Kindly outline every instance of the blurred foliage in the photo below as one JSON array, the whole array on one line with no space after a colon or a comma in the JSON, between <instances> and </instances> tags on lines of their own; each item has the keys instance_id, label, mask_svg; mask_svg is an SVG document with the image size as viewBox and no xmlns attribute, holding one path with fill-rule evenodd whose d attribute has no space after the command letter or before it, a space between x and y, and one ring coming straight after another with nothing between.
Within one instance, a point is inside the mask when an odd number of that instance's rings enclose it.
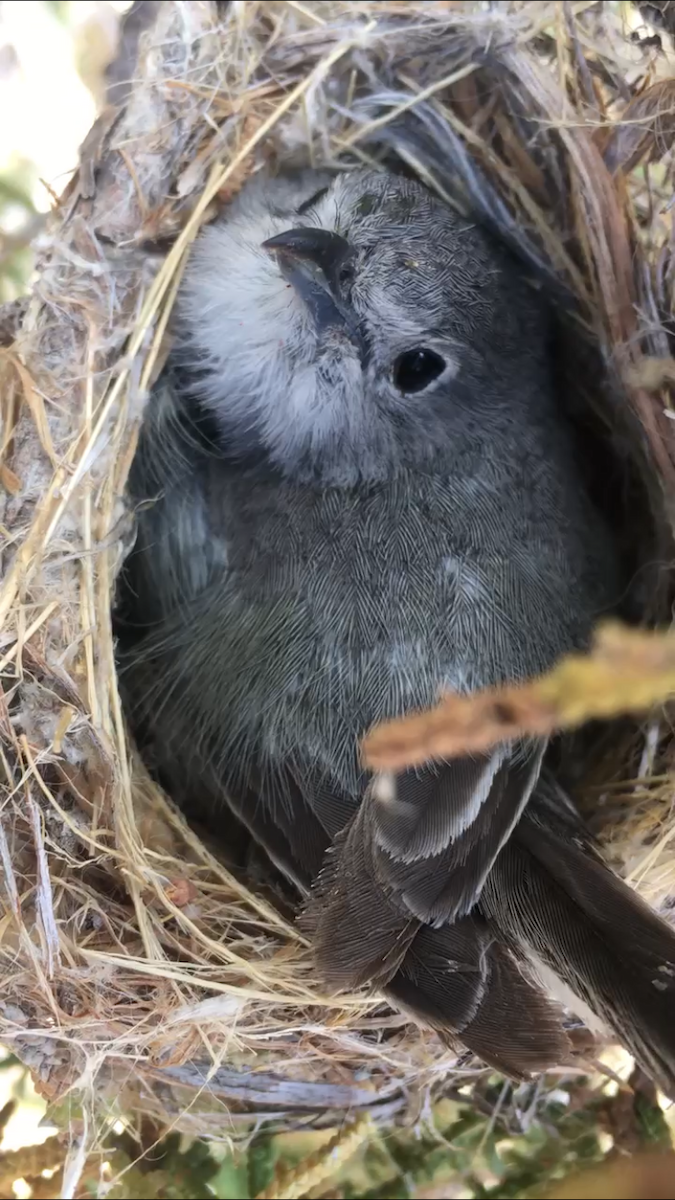
<instances>
[{"instance_id":1,"label":"blurred foliage","mask_svg":"<svg viewBox=\"0 0 675 1200\"><path fill-rule=\"evenodd\" d=\"M26 290L32 267L33 259L30 242L38 231L42 221L41 215L37 213L31 195L36 178L36 172L33 164L23 159L18 159L0 173L0 303L14 299Z\"/></svg>"},{"instance_id":2,"label":"blurred foliage","mask_svg":"<svg viewBox=\"0 0 675 1200\"><path fill-rule=\"evenodd\" d=\"M137 1157L140 1149L126 1134L119 1137L110 1157L110 1174L118 1180L106 1193L110 1200L123 1200L127 1197L148 1198L162 1197L168 1200L207 1200L218 1193L209 1187L209 1183L219 1172L219 1162L212 1156L206 1143L194 1140L184 1149L179 1135L171 1134L162 1141L153 1145L144 1158ZM88 1190L83 1194L97 1196L98 1177L88 1181Z\"/></svg>"},{"instance_id":3,"label":"blurred foliage","mask_svg":"<svg viewBox=\"0 0 675 1200\"><path fill-rule=\"evenodd\" d=\"M675 1153L657 1155L644 1153L628 1160L620 1159L591 1171L581 1173L548 1195L547 1200L604 1200L608 1197L621 1200L675 1200Z\"/></svg>"},{"instance_id":4,"label":"blurred foliage","mask_svg":"<svg viewBox=\"0 0 675 1200\"><path fill-rule=\"evenodd\" d=\"M65 23L68 19L71 7L72 0L42 0L45 7L59 20Z\"/></svg>"},{"instance_id":5,"label":"blurred foliage","mask_svg":"<svg viewBox=\"0 0 675 1200\"><path fill-rule=\"evenodd\" d=\"M105 3L83 5L74 0L34 0L29 24L14 21L10 4L0 4L0 100L4 125L0 163L0 303L10 301L27 292L34 260L31 244L43 227L50 186L59 194L76 162L77 147L84 133L80 122L88 123L96 109L105 103L106 79L104 74L114 52L119 11ZM87 116L71 87L64 87L78 77L92 101L92 115ZM47 62L51 70L41 73L31 50L35 47L42 49L40 63ZM54 111L58 113L58 138L54 132ZM55 89L66 107L54 104ZM42 174L47 176L44 187L40 183ZM43 120L43 114L51 115L51 120Z\"/></svg>"},{"instance_id":6,"label":"blurred foliage","mask_svg":"<svg viewBox=\"0 0 675 1200\"><path fill-rule=\"evenodd\" d=\"M76 1196L91 1200L103 1193L112 1200L127 1198L249 1200L262 1196L285 1198L288 1181L306 1176L308 1164L323 1162L324 1183L309 1194L325 1200L412 1200L449 1195L475 1200L532 1200L568 1188L563 1195L583 1195L587 1169L601 1165L605 1174L590 1177L597 1196L623 1196L622 1191L602 1190L617 1163L638 1163L642 1160L627 1157L650 1151L645 1168L650 1181L660 1169L658 1155L671 1150L671 1131L651 1085L636 1071L629 1087L603 1086L584 1078L561 1079L553 1091L539 1084L511 1085L496 1077L478 1080L471 1093L439 1101L415 1126L389 1129L366 1125L367 1137L343 1160L335 1148L335 1131L280 1132L278 1127L262 1125L236 1148L165 1132L147 1118L131 1114L127 1123L112 1120L98 1151L89 1158ZM58 1196L70 1137L80 1129L81 1110L68 1097L45 1113L48 1124L64 1131L39 1145L0 1151L0 1197L13 1195L13 1181L23 1177L35 1198ZM12 1096L0 1095L0 1135L28 1088L28 1074L11 1054L0 1055L0 1081L15 1072ZM630 1196L650 1195L633 1182Z\"/></svg>"}]
</instances>

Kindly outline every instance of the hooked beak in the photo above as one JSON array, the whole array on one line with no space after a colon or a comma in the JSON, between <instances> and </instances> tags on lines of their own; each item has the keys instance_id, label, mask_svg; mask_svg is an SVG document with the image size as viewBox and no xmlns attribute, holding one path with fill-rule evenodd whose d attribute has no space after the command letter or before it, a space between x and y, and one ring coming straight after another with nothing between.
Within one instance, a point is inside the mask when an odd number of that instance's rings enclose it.
<instances>
[{"instance_id":1,"label":"hooked beak","mask_svg":"<svg viewBox=\"0 0 675 1200\"><path fill-rule=\"evenodd\" d=\"M289 230L262 243L262 248L275 257L283 276L294 288L306 305L315 321L317 333L329 327L343 328L349 324L345 306L340 298L339 275L341 270L354 256L354 251L346 239L335 233L318 228L301 228Z\"/></svg>"}]
</instances>

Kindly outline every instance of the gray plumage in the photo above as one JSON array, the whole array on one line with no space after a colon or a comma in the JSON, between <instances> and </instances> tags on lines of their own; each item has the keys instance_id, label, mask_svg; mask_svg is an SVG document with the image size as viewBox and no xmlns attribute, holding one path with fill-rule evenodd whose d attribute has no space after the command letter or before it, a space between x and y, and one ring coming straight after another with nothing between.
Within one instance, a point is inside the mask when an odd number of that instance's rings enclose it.
<instances>
[{"instance_id":1,"label":"gray plumage","mask_svg":"<svg viewBox=\"0 0 675 1200\"><path fill-rule=\"evenodd\" d=\"M388 988L395 1001L514 1076L563 1059L569 1048L559 1012L541 993L531 972L552 974L620 1035L668 1091L675 1088L675 1036L672 1017L675 936L600 864L585 837L571 837L569 810L539 781L544 745L501 746L488 756L446 763L398 778L392 795L382 784L369 787L357 754L360 738L373 723L433 703L442 689L467 691L540 673L571 648L584 646L598 616L616 603L620 587L607 532L584 492L570 432L558 405L548 351L547 308L504 249L410 180L368 171L333 177L315 172L253 181L195 245L179 301L174 356L150 403L130 484L138 509L138 540L123 580L120 665L128 712L163 775L186 804L212 816L226 802L305 895L319 969L329 982L348 986L370 980ZM611 966L596 954L613 902L646 932L643 958L601 944ZM556 948L558 914L569 929L572 913L580 928L579 957ZM596 882L585 891L568 886L577 873ZM558 864L556 838L567 847Z\"/></svg>"}]
</instances>

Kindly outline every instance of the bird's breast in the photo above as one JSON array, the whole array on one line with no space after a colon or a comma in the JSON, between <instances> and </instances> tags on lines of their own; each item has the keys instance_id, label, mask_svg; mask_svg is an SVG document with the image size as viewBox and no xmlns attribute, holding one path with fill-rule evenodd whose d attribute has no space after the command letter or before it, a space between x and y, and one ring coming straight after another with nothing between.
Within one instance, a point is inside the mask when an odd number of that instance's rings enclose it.
<instances>
[{"instance_id":1,"label":"bird's breast","mask_svg":"<svg viewBox=\"0 0 675 1200\"><path fill-rule=\"evenodd\" d=\"M157 631L141 648L135 687L152 724L160 718L175 747L191 745L223 775L232 763L276 766L299 757L338 779L345 794L359 795L358 739L376 722L433 704L442 690L468 691L541 672L565 651L584 644L604 596L597 534L575 494L566 494L550 463L539 485L529 479L515 507L506 501L518 481L489 474L408 475L371 489L321 491L281 485L275 478L258 478L215 465L190 474L153 507L142 511L134 588L158 614Z\"/></svg>"},{"instance_id":2,"label":"bird's breast","mask_svg":"<svg viewBox=\"0 0 675 1200\"><path fill-rule=\"evenodd\" d=\"M519 522L511 528L484 486L479 496L451 481L430 477L363 494L270 492L268 502L260 489L235 497L228 554L228 580L221 599L220 683L239 736L263 741L269 757L281 757L300 744L314 757L336 762L374 722L434 703L443 690L470 691L501 681L535 674L549 666L560 653L586 641L594 601L583 539L565 536L553 514L521 505Z\"/></svg>"}]
</instances>

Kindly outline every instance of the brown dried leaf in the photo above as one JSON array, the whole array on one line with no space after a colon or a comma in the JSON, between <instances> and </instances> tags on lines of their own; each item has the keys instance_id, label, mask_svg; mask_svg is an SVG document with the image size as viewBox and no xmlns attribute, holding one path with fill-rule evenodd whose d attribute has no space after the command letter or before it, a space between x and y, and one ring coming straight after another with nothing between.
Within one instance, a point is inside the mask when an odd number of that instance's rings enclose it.
<instances>
[{"instance_id":1,"label":"brown dried leaf","mask_svg":"<svg viewBox=\"0 0 675 1200\"><path fill-rule=\"evenodd\" d=\"M21 490L22 485L21 481L14 471L12 471L7 464L0 462L0 486L12 496L16 496Z\"/></svg>"},{"instance_id":2,"label":"brown dried leaf","mask_svg":"<svg viewBox=\"0 0 675 1200\"><path fill-rule=\"evenodd\" d=\"M602 1200L609 1198L624 1200L675 1200L675 1153L648 1153L630 1158L625 1157L585 1172L547 1194L548 1200Z\"/></svg>"},{"instance_id":3,"label":"brown dried leaf","mask_svg":"<svg viewBox=\"0 0 675 1200\"><path fill-rule=\"evenodd\" d=\"M55 754L60 754L62 749L64 738L76 714L76 710L71 705L66 705L62 710L59 718L57 724L52 743L52 748Z\"/></svg>"},{"instance_id":4,"label":"brown dried leaf","mask_svg":"<svg viewBox=\"0 0 675 1200\"><path fill-rule=\"evenodd\" d=\"M178 908L182 908L195 901L198 895L198 890L191 880L184 878L172 880L170 886L164 890L168 900Z\"/></svg>"},{"instance_id":5,"label":"brown dried leaf","mask_svg":"<svg viewBox=\"0 0 675 1200\"><path fill-rule=\"evenodd\" d=\"M665 79L656 82L642 92L630 102L619 119L610 126L607 132L603 131L602 152L607 168L613 173L619 170L630 173L644 157L661 157L671 148L675 134L675 79Z\"/></svg>"},{"instance_id":6,"label":"brown dried leaf","mask_svg":"<svg viewBox=\"0 0 675 1200\"><path fill-rule=\"evenodd\" d=\"M51 435L50 428L43 398L37 390L33 382L31 375L18 356L9 349L0 349L0 353L14 368L20 380L23 398L31 412L42 447L55 470L59 465Z\"/></svg>"},{"instance_id":7,"label":"brown dried leaf","mask_svg":"<svg viewBox=\"0 0 675 1200\"><path fill-rule=\"evenodd\" d=\"M665 383L675 383L675 359L650 357L644 356L633 367L629 367L625 372L625 378L628 385L634 388L643 388L649 392L657 392Z\"/></svg>"},{"instance_id":8,"label":"brown dried leaf","mask_svg":"<svg viewBox=\"0 0 675 1200\"><path fill-rule=\"evenodd\" d=\"M55 1135L47 1139L43 1143L24 1147L18 1150L3 1151L0 1155L0 1188L10 1190L16 1178L31 1178L40 1175L42 1171L52 1169L62 1164L68 1147L63 1144L59 1136Z\"/></svg>"},{"instance_id":9,"label":"brown dried leaf","mask_svg":"<svg viewBox=\"0 0 675 1200\"><path fill-rule=\"evenodd\" d=\"M398 770L421 765L426 761L483 751L500 742L533 735L542 736L592 720L645 711L675 694L675 634L632 630L610 622L598 630L590 655L572 654L561 660L548 675L528 682L489 689L470 696L448 695L433 710L396 720L375 728L363 742L364 764L375 770Z\"/></svg>"},{"instance_id":10,"label":"brown dried leaf","mask_svg":"<svg viewBox=\"0 0 675 1200\"><path fill-rule=\"evenodd\" d=\"M232 173L224 186L220 188L217 194L218 202L223 205L229 204L238 193L251 174L255 163L255 158L252 152L246 157ZM260 117L250 113L244 120L242 125L241 144L246 144L253 138L264 123Z\"/></svg>"}]
</instances>

